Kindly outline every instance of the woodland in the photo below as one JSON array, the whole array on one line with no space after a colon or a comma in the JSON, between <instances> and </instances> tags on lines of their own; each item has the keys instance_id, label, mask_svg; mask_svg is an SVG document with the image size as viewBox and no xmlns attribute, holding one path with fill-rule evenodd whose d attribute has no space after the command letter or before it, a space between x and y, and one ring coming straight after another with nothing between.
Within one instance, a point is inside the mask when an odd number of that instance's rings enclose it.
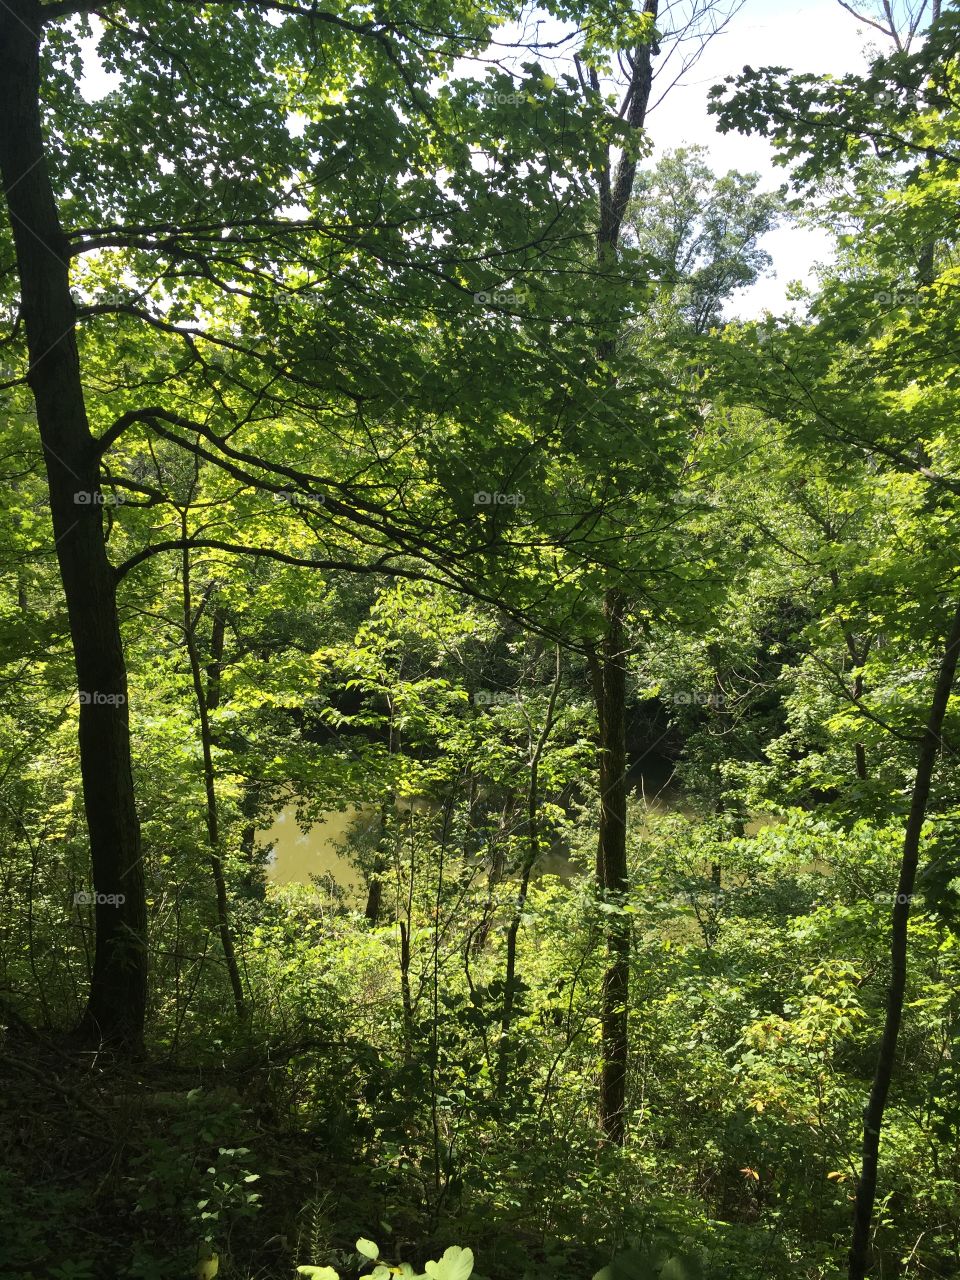
<instances>
[{"instance_id":1,"label":"woodland","mask_svg":"<svg viewBox=\"0 0 960 1280\"><path fill-rule=\"evenodd\" d=\"M2 0L0 27L0 1280L390 1280L955 1280L960 1274L960 340L960 7L955 0L838 3L837 17L864 30L864 69L840 76L742 64L735 41L722 44L730 73L708 91L716 129L773 145L777 179L715 167L705 144L655 149L674 88L730 30L738 0ZM779 313L739 319L733 303L771 269L769 233L794 224L830 236L829 258ZM300 832L346 811L360 813L339 847L360 892L321 872L282 883L265 832L286 811Z\"/></svg>"}]
</instances>

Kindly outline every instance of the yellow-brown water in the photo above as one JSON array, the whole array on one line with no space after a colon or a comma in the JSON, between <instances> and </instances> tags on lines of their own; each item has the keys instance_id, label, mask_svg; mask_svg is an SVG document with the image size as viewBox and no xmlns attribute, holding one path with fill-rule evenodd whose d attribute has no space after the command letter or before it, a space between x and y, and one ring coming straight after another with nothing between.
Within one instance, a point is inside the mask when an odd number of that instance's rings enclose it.
<instances>
[{"instance_id":1,"label":"yellow-brown water","mask_svg":"<svg viewBox=\"0 0 960 1280\"><path fill-rule=\"evenodd\" d=\"M361 876L344 855L343 846L351 833L363 822L377 822L377 806L370 803L326 812L320 822L303 831L298 824L294 805L287 806L278 816L268 830L258 833L258 844L273 846L267 869L267 876L276 884L302 883L309 884L311 875L328 875L350 896L358 896L362 890ZM561 851L553 851L544 856L540 868L540 872L564 876L572 874L572 868ZM746 834L751 835L778 819L765 814L745 825ZM649 807L657 811L683 812L683 806L656 802Z\"/></svg>"},{"instance_id":2,"label":"yellow-brown water","mask_svg":"<svg viewBox=\"0 0 960 1280\"><path fill-rule=\"evenodd\" d=\"M357 893L360 887L360 876L344 856L341 848L352 829L368 815L375 812L374 805L350 806L343 811L326 812L320 822L303 831L296 821L295 808L292 804L282 811L268 830L258 833L257 844L273 846L266 870L269 878L277 884L300 883L309 884L311 875L329 875L347 892Z\"/></svg>"}]
</instances>

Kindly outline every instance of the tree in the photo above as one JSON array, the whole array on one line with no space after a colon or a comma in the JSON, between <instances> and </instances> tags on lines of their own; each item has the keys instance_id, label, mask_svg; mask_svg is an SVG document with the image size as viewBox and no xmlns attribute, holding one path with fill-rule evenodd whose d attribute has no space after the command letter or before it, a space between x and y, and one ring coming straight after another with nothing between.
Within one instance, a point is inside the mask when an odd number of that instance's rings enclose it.
<instances>
[{"instance_id":1,"label":"tree","mask_svg":"<svg viewBox=\"0 0 960 1280\"><path fill-rule=\"evenodd\" d=\"M419 230L463 223L461 196L477 191L468 149L447 127L457 111L478 124L487 105L475 83L445 88L431 108L424 89L466 49L484 47L493 17L464 6L442 30L417 11L401 22L353 21L320 11L280 5L281 22L249 24L249 8L173 6L144 25L135 6L110 5L101 14L100 55L124 76L120 96L86 104L77 95L73 67L87 6L18 0L2 18L5 120L0 155L37 419L47 464L54 534L70 619L81 699L80 751L95 889L117 905L97 906L97 960L81 1037L136 1047L142 1035L147 967L141 849L130 763L127 681L116 600L117 574L107 556L102 483L105 471L136 488L115 455L140 430L215 464L272 497L299 486L316 499L316 476L269 460L265 469L226 437L284 405L294 418L322 419L331 407L362 436L371 404L388 409L409 384L415 343L395 325L399 297L415 308L438 286L460 301L476 288L459 273L461 260L529 263L553 236L564 171L517 173L530 151L502 160L499 180L483 179L498 216L477 220L472 233L475 253L446 254ZM361 467L323 514L328 525L349 523L388 559L427 550L431 521L417 517L405 534L389 515L390 475L371 488ZM84 384L81 362L105 335L146 365L170 362L148 398L134 385L98 397ZM377 337L371 342L370 313L354 311L359 252L368 282L379 277ZM577 158L589 144L565 126L571 99L560 94L546 134L565 133ZM132 551L119 575L157 554L185 548L180 534ZM199 398L222 418L223 435L182 412ZM305 107L310 122L301 139L285 126L291 106ZM271 164L266 173L252 158L265 148L264 119L269 118ZM230 107L211 128L212 85ZM437 378L424 382L423 399L434 404L446 392ZM353 85L341 106L328 102L330 83ZM535 136L541 121L514 116L515 129ZM313 298L323 296L326 325L318 335ZM337 561L346 570L371 571L348 553ZM332 68L318 83L313 69L319 52ZM340 230L344 202L353 208L346 240ZM292 96L286 69L292 58L300 79ZM451 176L445 189L433 177L445 160ZM286 213L293 189L301 193L297 217ZM411 104L405 121L393 108L400 99ZM276 392L279 377L293 394L285 401ZM80 282L78 300L71 293L71 269ZM393 286L401 275L409 291L399 296ZM396 451L389 443L375 468ZM44 136L41 101L50 121Z\"/></svg>"},{"instance_id":2,"label":"tree","mask_svg":"<svg viewBox=\"0 0 960 1280\"><path fill-rule=\"evenodd\" d=\"M760 247L759 240L775 227L783 205L784 191L766 194L757 190L760 177L731 171L719 178L708 166L706 147L694 146L665 153L653 167L638 170L625 222L625 238L651 263L661 283L660 294L641 321L645 330L671 323L673 317L699 335L721 324L723 303L736 291L752 285L771 265L770 255Z\"/></svg>"},{"instance_id":3,"label":"tree","mask_svg":"<svg viewBox=\"0 0 960 1280\"><path fill-rule=\"evenodd\" d=\"M957 14L937 11L923 49L908 56L901 40L896 55L876 58L867 76L832 84L775 70L743 72L732 100L715 106L726 126L748 127L773 120L774 135L786 158L797 159L796 179L807 186L837 169L842 155L854 163L854 199L841 195L832 203L862 222L873 238L850 278L832 282L819 302L814 325L767 326L760 360L779 367L788 380L785 388L759 398L796 422L805 419L831 447L916 477L927 489L926 512L950 521L958 492L953 445L941 432L942 384L952 385L952 354L938 338L956 318L950 264L956 229L945 219L943 200L957 185L957 138L945 110L956 87ZM960 619L944 625L946 603L938 598L928 614L931 634L946 635L932 698L916 746L915 775L905 827L899 885L891 920L891 968L885 1020L864 1121L862 1154L849 1259L850 1280L862 1280L870 1268L870 1243L881 1133L902 1017L908 954L908 917L933 778L956 667ZM881 207L876 202L877 166L865 160L872 147L881 158L892 189ZM913 571L925 587L926 566L920 562ZM829 121L829 115L842 101L846 110ZM879 289L878 271L887 276L887 289ZM895 31L889 5L885 10L892 35ZM897 221L889 218L891 203L898 209ZM868 336L863 345L854 341L858 332ZM904 282L905 266L914 278Z\"/></svg>"},{"instance_id":4,"label":"tree","mask_svg":"<svg viewBox=\"0 0 960 1280\"><path fill-rule=\"evenodd\" d=\"M46 14L31 0L17 0L0 13L0 70L4 124L0 137L0 167L16 252L22 315L29 356L28 380L33 392L47 471L54 536L71 627L81 707L79 746L90 841L93 888L107 900L96 905L97 945L90 1001L82 1027L84 1034L137 1047L141 1039L146 997L146 936L140 837L130 761L127 680L117 611L115 575L106 555L97 448L87 420L75 333L75 310L69 287L69 245L60 221L46 157L40 111L40 46Z\"/></svg>"}]
</instances>

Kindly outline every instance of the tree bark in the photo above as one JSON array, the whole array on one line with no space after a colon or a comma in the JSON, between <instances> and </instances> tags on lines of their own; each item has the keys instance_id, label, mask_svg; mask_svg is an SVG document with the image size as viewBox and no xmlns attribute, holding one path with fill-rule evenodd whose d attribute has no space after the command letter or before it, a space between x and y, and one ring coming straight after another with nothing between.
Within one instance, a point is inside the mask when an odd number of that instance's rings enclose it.
<instances>
[{"instance_id":1,"label":"tree bark","mask_svg":"<svg viewBox=\"0 0 960 1280\"><path fill-rule=\"evenodd\" d=\"M389 837L388 826L390 810L395 807L392 790L380 806L380 825L376 851L368 884L368 890L364 913L366 919L371 926L378 926L382 902L383 877L388 868L387 851L387 844Z\"/></svg>"},{"instance_id":2,"label":"tree bark","mask_svg":"<svg viewBox=\"0 0 960 1280\"><path fill-rule=\"evenodd\" d=\"M80 697L79 754L95 894L95 955L87 1006L75 1034L84 1043L107 1042L119 1049L135 1050L141 1046L145 1014L147 970L145 892L131 762L126 670L117 609L115 573L106 554L98 453L86 416L75 330L75 311L69 288L69 253L46 163L40 107L41 6L33 0L9 0L0 9L0 174L13 233L30 367L28 373L46 465L54 538L69 620Z\"/></svg>"},{"instance_id":3,"label":"tree bark","mask_svg":"<svg viewBox=\"0 0 960 1280\"><path fill-rule=\"evenodd\" d=\"M870 1268L869 1241L877 1188L880 1137L893 1070L904 1003L907 972L909 910L917 873L922 829L926 818L932 777L941 742L941 732L960 653L960 609L959 605L954 615L941 661L919 756L905 832L897 893L893 906L891 930L891 975L887 995L885 1020L872 1087L864 1115L861 1171L856 1194L848 1274L849 1280L863 1280Z\"/></svg>"},{"instance_id":4,"label":"tree bark","mask_svg":"<svg viewBox=\"0 0 960 1280\"><path fill-rule=\"evenodd\" d=\"M380 807L380 823L379 834L368 885L368 893L364 914L368 922L373 926L378 925L382 902L383 878L388 868L389 820L391 811L396 810L396 797L392 786L385 794ZM395 710L392 698L389 698L389 719L387 749L390 757L400 750L400 739L395 728Z\"/></svg>"},{"instance_id":5,"label":"tree bark","mask_svg":"<svg viewBox=\"0 0 960 1280\"><path fill-rule=\"evenodd\" d=\"M609 590L605 600L606 631L602 659L602 707L597 714L601 729L600 785L602 846L598 859L603 875L600 890L607 904L616 908L622 907L628 888L626 841L627 818L626 739L626 666L624 632L625 599L621 591ZM602 1128L613 1143L622 1144L625 1132L625 1108L628 1053L628 1009L631 930L629 917L618 911L607 918L607 965L603 981L601 1023L602 1058L600 1114Z\"/></svg>"}]
</instances>

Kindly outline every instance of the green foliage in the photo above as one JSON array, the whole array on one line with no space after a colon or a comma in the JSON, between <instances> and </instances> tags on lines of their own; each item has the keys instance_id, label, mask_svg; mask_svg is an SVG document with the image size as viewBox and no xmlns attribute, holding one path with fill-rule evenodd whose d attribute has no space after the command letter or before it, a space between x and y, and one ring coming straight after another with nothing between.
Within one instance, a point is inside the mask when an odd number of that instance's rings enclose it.
<instances>
[{"instance_id":1,"label":"green foliage","mask_svg":"<svg viewBox=\"0 0 960 1280\"><path fill-rule=\"evenodd\" d=\"M390 1276L404 1276L416 1280L468 1280L473 1272L473 1255L471 1250L453 1246L448 1248L439 1261L427 1261L424 1273L418 1273L408 1262L394 1266L381 1261L379 1247L370 1240L363 1238L356 1241L356 1250L364 1258L373 1262L373 1270L368 1273L370 1280L389 1280ZM320 1280L339 1280L338 1273L332 1268L307 1265L297 1267L297 1273Z\"/></svg>"},{"instance_id":2,"label":"green foliage","mask_svg":"<svg viewBox=\"0 0 960 1280\"><path fill-rule=\"evenodd\" d=\"M957 424L957 15L952 5L918 51L875 59L866 75L835 79L748 68L715 102L723 127L767 131L840 243L804 314L723 326L723 305L769 265L759 242L786 205L747 174L712 175L699 148L670 153L637 175L622 250L596 262L596 183L615 150L642 158L650 144L604 97L614 66L669 39L637 5L548 4L581 40L577 76L546 71L534 44L472 76L463 64L523 16L517 6L462 0L274 10L132 1L93 22L48 8L43 73L50 170L72 239L79 356L91 429L103 438L102 515L122 608L150 940L149 1038L145 1058L127 1063L70 1042L97 959L69 626L56 581L47 492L24 377L29 363L12 281L2 276L6 482L0 500L0 707L0 1071L0 1277L4 1280L272 1280L291 1275L470 1280L474 1253L491 1280L834 1280L844 1263L863 1116L884 1019L903 821L956 582L960 484ZM896 1280L950 1280L960 1269L954 1154L960 1133L960 795L954 763L960 704L950 699L911 905L905 1012L882 1144L876 1268ZM597 893L596 678L610 584L626 592L630 885L615 898ZM602 1137L596 1109L610 922L629 934L627 1133L622 1148ZM325 815L361 812L337 854L356 885L282 884L263 835L281 816L305 843ZM81 41L96 50L117 86L89 101L78 82ZM235 1018L221 948L232 939L250 1008ZM196 647L205 702L209 772L185 629ZM192 600L184 624L184 538L190 542ZM213 815L224 894L209 875Z\"/></svg>"}]
</instances>

